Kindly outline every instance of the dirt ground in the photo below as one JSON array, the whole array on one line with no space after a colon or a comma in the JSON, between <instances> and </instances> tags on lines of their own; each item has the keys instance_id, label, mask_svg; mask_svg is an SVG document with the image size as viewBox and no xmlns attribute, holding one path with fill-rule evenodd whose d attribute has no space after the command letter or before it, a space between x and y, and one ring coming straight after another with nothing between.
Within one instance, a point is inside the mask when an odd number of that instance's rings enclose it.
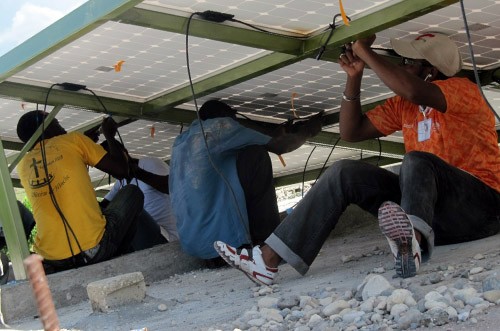
<instances>
[{"instance_id":1,"label":"dirt ground","mask_svg":"<svg viewBox=\"0 0 500 331\"><path fill-rule=\"evenodd\" d=\"M227 325L257 305L259 289L239 271L229 268L223 268L214 270L204 269L180 275L176 275L160 282L147 284L147 297L142 303L123 306L109 313L93 313L89 301L77 305L57 310L61 326L66 329L87 330L179 330L227 330ZM274 296L295 294L300 295L309 295L324 288L333 288L340 293L355 289L367 275L377 268L384 268L382 274L395 288L412 285L426 291L455 282L457 278L445 279L432 285L427 280L435 274L452 267L465 273L473 267L482 266L491 272L500 273L500 234L483 240L459 245L452 245L437 247L431 261L422 265L418 276L408 279L394 278L394 270L385 239L374 224L355 229L352 233L337 234L328 240L306 276L302 277L288 265L281 265L275 287L265 295ZM500 306L496 305L487 309L484 313L464 322L455 323L433 328L423 328L419 330L500 330ZM12 328L22 330L40 330L42 326L39 318L30 318L10 324ZM473 257L478 254L485 255L485 259L478 260ZM342 262L342 257L351 256L352 260L348 262ZM380 250L379 254L372 253Z\"/></svg>"}]
</instances>

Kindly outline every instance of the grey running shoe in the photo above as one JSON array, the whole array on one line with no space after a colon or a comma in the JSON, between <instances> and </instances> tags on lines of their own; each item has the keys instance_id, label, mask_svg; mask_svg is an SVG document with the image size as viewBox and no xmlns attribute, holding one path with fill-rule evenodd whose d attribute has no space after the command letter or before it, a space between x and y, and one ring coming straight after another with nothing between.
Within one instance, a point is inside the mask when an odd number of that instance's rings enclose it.
<instances>
[{"instance_id":1,"label":"grey running shoe","mask_svg":"<svg viewBox=\"0 0 500 331\"><path fill-rule=\"evenodd\" d=\"M416 239L414 230L411 222L406 214L398 204L390 201L385 201L378 210L378 216L379 226L382 232L386 237L395 259L395 267L397 275L406 278L415 276L420 266L421 260L421 250L418 242Z\"/></svg>"}]
</instances>

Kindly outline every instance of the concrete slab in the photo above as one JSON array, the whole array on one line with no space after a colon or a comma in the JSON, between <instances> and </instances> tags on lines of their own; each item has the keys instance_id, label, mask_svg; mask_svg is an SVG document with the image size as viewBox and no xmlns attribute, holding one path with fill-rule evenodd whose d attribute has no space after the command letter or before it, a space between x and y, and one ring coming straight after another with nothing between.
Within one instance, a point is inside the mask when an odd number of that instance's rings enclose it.
<instances>
[{"instance_id":1,"label":"concrete slab","mask_svg":"<svg viewBox=\"0 0 500 331\"><path fill-rule=\"evenodd\" d=\"M109 312L118 307L123 305L140 302L145 298L146 292L146 287L144 277L141 272L133 272L92 282L87 285L87 292L92 308L94 312Z\"/></svg>"},{"instance_id":2,"label":"concrete slab","mask_svg":"<svg viewBox=\"0 0 500 331\"><path fill-rule=\"evenodd\" d=\"M79 303L88 300L86 288L88 284L96 280L133 272L142 272L146 283L150 283L164 279L174 275L198 269L204 266L204 262L182 252L179 243L173 242L164 245L160 245L147 250L136 252L97 264L53 274L47 276L56 309ZM7 284L0 287L1 309L5 323L31 316L37 316L38 312L29 283L27 280Z\"/></svg>"}]
</instances>

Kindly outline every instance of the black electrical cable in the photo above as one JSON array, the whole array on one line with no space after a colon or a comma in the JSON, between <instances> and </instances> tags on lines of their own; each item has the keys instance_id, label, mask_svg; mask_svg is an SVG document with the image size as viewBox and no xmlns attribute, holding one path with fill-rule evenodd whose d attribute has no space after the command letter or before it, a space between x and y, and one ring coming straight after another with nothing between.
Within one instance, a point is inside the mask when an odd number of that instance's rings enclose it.
<instances>
[{"instance_id":1,"label":"black electrical cable","mask_svg":"<svg viewBox=\"0 0 500 331\"><path fill-rule=\"evenodd\" d=\"M83 253L82 249L80 244L73 230L60 207L51 184L50 176L48 170L48 166L46 156L44 135L45 129L45 118L41 122L42 127L42 131L40 139L40 149L45 176L47 183L49 191L49 195L53 204L63 223L64 228L68 244L72 257L72 261L75 267L76 265L75 255L71 243L69 231L74 238L80 252ZM46 113L46 110L49 96L54 86L59 84L52 84L47 92L44 105L44 113ZM85 263L87 263L86 256L82 254Z\"/></svg>"},{"instance_id":2,"label":"black electrical cable","mask_svg":"<svg viewBox=\"0 0 500 331\"><path fill-rule=\"evenodd\" d=\"M309 155L304 166L302 177L302 199L304 196L304 192L305 180L305 176L308 163L312 155L316 148L316 146L315 145L309 154Z\"/></svg>"},{"instance_id":3,"label":"black electrical cable","mask_svg":"<svg viewBox=\"0 0 500 331\"><path fill-rule=\"evenodd\" d=\"M318 53L315 58L316 60L320 60L332 36L334 31L336 28L336 19L339 17L341 17L341 14L337 13L339 14L335 14L332 21L332 24L329 24L329 27L330 31L328 36L323 45L319 48ZM350 22L352 20L347 16L347 18Z\"/></svg>"},{"instance_id":4,"label":"black electrical cable","mask_svg":"<svg viewBox=\"0 0 500 331\"><path fill-rule=\"evenodd\" d=\"M379 167L380 165L382 151L382 147L381 143L380 138L376 138L378 142L379 148L379 153L376 166Z\"/></svg>"},{"instance_id":5,"label":"black electrical cable","mask_svg":"<svg viewBox=\"0 0 500 331\"><path fill-rule=\"evenodd\" d=\"M92 90L86 87L85 87L81 89L88 91L93 94L100 104L107 115L111 116L107 108L100 97ZM132 170L131 177L135 179L136 185L138 188L139 186L139 181L136 174L135 172L134 174L135 168L129 168L129 171ZM118 129L116 132L120 141L120 142L126 150L125 145ZM109 178L109 182L111 180L110 176Z\"/></svg>"},{"instance_id":6,"label":"black electrical cable","mask_svg":"<svg viewBox=\"0 0 500 331\"><path fill-rule=\"evenodd\" d=\"M500 116L495 112L493 108L484 94L482 87L480 83L480 79L479 77L476 63L473 49L471 39L470 32L466 16L465 8L464 5L463 0L460 0L460 5L464 23L464 25L467 37L469 53L473 67L474 76L475 76L476 83L483 98L493 113L496 118L500 121Z\"/></svg>"},{"instance_id":7,"label":"black electrical cable","mask_svg":"<svg viewBox=\"0 0 500 331\"><path fill-rule=\"evenodd\" d=\"M186 63L189 82L190 89L192 94L196 112L204 142L206 148L209 161L214 169L221 178L230 191L233 202L235 206L241 223L246 230L246 234L248 243L252 243L248 222L245 222L239 205L235 194L233 189L227 179L218 168L215 164L213 160L211 155L206 137L205 132L202 121L199 114L199 110L192 80L189 57L189 30L192 18L196 15L200 15L200 12L194 12L189 16L186 28L185 42L186 58Z\"/></svg>"},{"instance_id":8,"label":"black electrical cable","mask_svg":"<svg viewBox=\"0 0 500 331\"><path fill-rule=\"evenodd\" d=\"M342 138L338 137L336 141L331 149L331 150L320 171L316 179L315 180L313 185L314 185L322 174L324 170L326 167L326 165L334 150L336 146L340 140Z\"/></svg>"}]
</instances>

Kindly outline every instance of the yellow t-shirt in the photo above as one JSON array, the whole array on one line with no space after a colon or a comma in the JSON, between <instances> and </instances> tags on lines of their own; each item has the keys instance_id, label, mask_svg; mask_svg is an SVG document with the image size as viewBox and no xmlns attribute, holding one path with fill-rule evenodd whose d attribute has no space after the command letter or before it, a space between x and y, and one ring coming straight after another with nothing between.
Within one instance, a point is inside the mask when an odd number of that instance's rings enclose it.
<instances>
[{"instance_id":1,"label":"yellow t-shirt","mask_svg":"<svg viewBox=\"0 0 500 331\"><path fill-rule=\"evenodd\" d=\"M425 151L436 155L450 164L472 174L489 186L500 192L500 150L498 144L498 137L496 132L494 115L482 97L476 85L466 78L451 78L434 82L442 91L446 99L447 109L445 113L430 109L426 116L432 120L430 138L423 141L418 142L418 125L424 118L418 106L398 96L389 99L383 104L366 113L375 127L384 135L388 135L396 131L402 130L406 152L414 151Z\"/></svg>"},{"instance_id":2,"label":"yellow t-shirt","mask_svg":"<svg viewBox=\"0 0 500 331\"><path fill-rule=\"evenodd\" d=\"M104 233L106 220L102 214L88 173L87 166L95 166L107 152L103 148L81 133L74 132L44 140L48 177L45 173L39 143L23 157L18 166L18 171L21 182L26 191L27 197L32 206L37 226L37 232L34 248L37 253L50 260L60 260L70 257L71 253L63 221L56 209L50 196L48 183L50 182L56 200L69 225L67 229L68 234L74 254L81 252L69 227L76 236L82 250L86 250L96 246L100 241Z\"/></svg>"}]
</instances>

